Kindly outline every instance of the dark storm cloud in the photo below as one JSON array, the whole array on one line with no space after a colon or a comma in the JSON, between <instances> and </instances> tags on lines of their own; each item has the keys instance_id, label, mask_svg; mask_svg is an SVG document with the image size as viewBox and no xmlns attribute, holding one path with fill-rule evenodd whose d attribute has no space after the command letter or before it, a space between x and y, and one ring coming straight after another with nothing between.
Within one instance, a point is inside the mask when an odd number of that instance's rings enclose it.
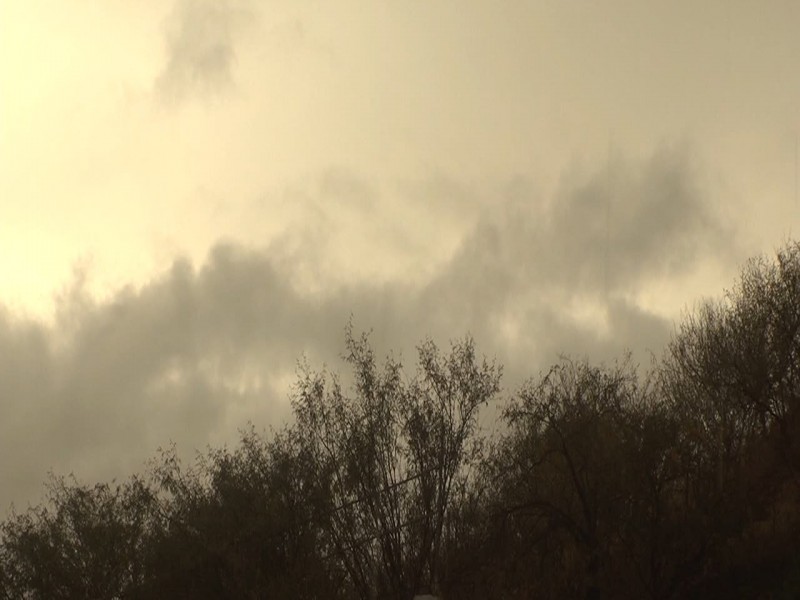
<instances>
[{"instance_id":1,"label":"dark storm cloud","mask_svg":"<svg viewBox=\"0 0 800 600\"><path fill-rule=\"evenodd\" d=\"M477 223L450 261L426 285L356 283L314 295L299 293L292 283L294 271L308 248L278 258L273 249L257 250L231 244L216 246L198 270L182 259L141 289L124 289L107 301L95 302L83 292L80 279L62 298L56 324L50 327L0 313L0 396L4 399L0 421L0 473L5 484L0 494L1 505L36 498L47 469L93 477L108 477L139 469L156 448L174 440L185 457L212 440L229 438L249 417L260 427L283 422L289 415L286 387L302 354L316 368L325 363L339 370L344 328L352 314L356 330L373 329L372 339L380 354L394 348L411 360L415 344L428 335L442 345L471 331L480 352L496 356L505 367L507 388L512 388L565 353L597 360L610 360L629 348L640 361L649 349L658 354L668 337L671 323L632 302L631 295L656 280L691 272L699 256L736 257L730 238L703 198L684 152L664 149L644 164L618 164L585 177L568 177L546 206L530 201L532 183L516 181L499 202L483 205ZM333 203L345 195L376 219L380 193L348 174L337 173L324 176L318 189ZM589 318L574 316L588 306ZM446 185L451 197L460 188ZM437 179L430 188L444 189Z\"/></svg>"},{"instance_id":2,"label":"dark storm cloud","mask_svg":"<svg viewBox=\"0 0 800 600\"><path fill-rule=\"evenodd\" d=\"M236 41L242 24L252 16L245 5L227 0L177 0L175 5L166 23L165 39L166 53L166 63L156 82L156 88L161 100L170 103L178 102L191 94L209 95L222 91L233 83L233 70L236 59Z\"/></svg>"},{"instance_id":3,"label":"dark storm cloud","mask_svg":"<svg viewBox=\"0 0 800 600\"><path fill-rule=\"evenodd\" d=\"M518 194L512 194L506 202L485 208L481 219L450 264L423 294L424 313L440 315L434 320L453 331L479 327L496 328L495 316L510 315L525 332L535 332L536 357L551 361L557 352L580 352L598 360L627 346L658 351L667 337L668 324L632 305L630 297L650 283L691 272L700 257L712 255L736 262L741 256L727 227L708 204L694 174L690 158L684 150L664 148L642 164L615 163L588 177L566 177L544 211ZM571 302L604 308L611 335L603 337L563 317ZM517 298L529 298L520 308ZM518 183L517 190L529 187Z\"/></svg>"},{"instance_id":4,"label":"dark storm cloud","mask_svg":"<svg viewBox=\"0 0 800 600\"><path fill-rule=\"evenodd\" d=\"M563 181L544 212L526 198L515 195L500 206L490 206L447 273L443 274L443 286L451 290L478 284L482 291L477 295L506 296L518 288L534 285L569 289L571 294L624 291L647 280L679 273L691 268L698 252L727 245L726 228L705 202L692 171L689 159L683 150L663 148L643 164L629 165L619 161L591 176Z\"/></svg>"}]
</instances>

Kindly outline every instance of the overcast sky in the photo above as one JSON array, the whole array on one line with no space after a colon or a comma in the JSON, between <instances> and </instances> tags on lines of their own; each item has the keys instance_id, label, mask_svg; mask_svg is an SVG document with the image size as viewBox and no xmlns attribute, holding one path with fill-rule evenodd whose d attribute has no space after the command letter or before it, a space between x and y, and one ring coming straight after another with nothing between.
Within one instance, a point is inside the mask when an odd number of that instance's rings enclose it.
<instances>
[{"instance_id":1,"label":"overcast sky","mask_svg":"<svg viewBox=\"0 0 800 600\"><path fill-rule=\"evenodd\" d=\"M394 348L413 364L414 345L429 335L441 345L471 332L480 351L504 363L508 391L564 354L609 361L629 348L638 362L660 355L682 310L730 286L745 258L777 248L800 229L796 151L800 128L800 4L795 0L416 1L222 0L28 0L0 3L0 512L38 500L48 471L74 473L87 481L127 475L173 440L184 457L207 444L231 443L249 419L260 429L285 423L297 359L339 370L345 327L351 316L356 330L370 329L381 352Z\"/></svg>"}]
</instances>

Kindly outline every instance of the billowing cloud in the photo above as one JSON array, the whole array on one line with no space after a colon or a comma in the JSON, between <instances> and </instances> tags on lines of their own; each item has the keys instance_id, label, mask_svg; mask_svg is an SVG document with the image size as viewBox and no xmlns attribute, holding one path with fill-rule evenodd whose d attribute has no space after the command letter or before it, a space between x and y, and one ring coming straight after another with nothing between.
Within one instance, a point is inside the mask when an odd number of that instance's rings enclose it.
<instances>
[{"instance_id":1,"label":"billowing cloud","mask_svg":"<svg viewBox=\"0 0 800 600\"><path fill-rule=\"evenodd\" d=\"M259 249L234 243L218 244L197 268L184 258L142 287L123 289L101 302L86 294L81 278L60 297L57 317L51 326L0 312L0 397L4 398L0 423L0 506L36 499L48 468L89 478L107 478L138 470L157 447L175 441L182 455L235 438L236 430L251 419L258 427L279 426L291 415L287 395L298 359L304 354L312 365L338 368L344 328L351 316L356 329L371 329L379 353L394 349L410 360L415 344L428 335L442 345L471 332L481 352L496 356L505 367L507 389L553 362L561 352L606 361L628 348L641 361L649 350L658 353L667 340L671 323L636 299L636 293L658 281L690 274L701 257L740 257L725 229L708 203L684 151L666 148L642 163L617 162L593 174L568 176L545 205L536 198L532 182L518 181L498 201L479 204L468 194L464 202L476 211L475 223L452 256L424 281L357 281L310 292L298 284L295 271L311 260L321 260L315 236L302 236L289 252L278 244ZM347 200L346 210L360 212L366 221L383 219L380 192L351 174L336 172L322 176L313 205L326 228L336 229L338 221L325 215ZM409 187L424 196L447 192L446 202L456 207L460 187L436 181Z\"/></svg>"},{"instance_id":2,"label":"billowing cloud","mask_svg":"<svg viewBox=\"0 0 800 600\"><path fill-rule=\"evenodd\" d=\"M165 33L166 63L156 82L156 90L164 102L177 102L190 94L206 95L220 93L233 83L233 71L236 59L236 42L242 26L247 20L252 18L252 13L247 5L231 0L178 0L167 20Z\"/></svg>"}]
</instances>

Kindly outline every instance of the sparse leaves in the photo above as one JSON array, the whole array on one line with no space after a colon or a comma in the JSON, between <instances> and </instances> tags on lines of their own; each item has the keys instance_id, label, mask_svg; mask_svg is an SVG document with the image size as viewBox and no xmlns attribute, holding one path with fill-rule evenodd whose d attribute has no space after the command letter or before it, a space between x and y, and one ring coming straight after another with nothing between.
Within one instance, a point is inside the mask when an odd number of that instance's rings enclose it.
<instances>
[{"instance_id":1,"label":"sparse leaves","mask_svg":"<svg viewBox=\"0 0 800 600\"><path fill-rule=\"evenodd\" d=\"M187 469L171 448L159 454L146 478L89 486L71 479L52 478L47 503L10 516L0 527L0 599L117 598L410 598L418 592L433 592L447 598L619 598L798 597L800 593L800 294L800 243L782 249L776 261L752 260L724 302L706 303L681 323L662 363L645 379L625 360L609 367L565 360L519 389L503 414L505 430L488 442L478 433L479 410L499 394L500 367L479 359L469 337L443 354L430 340L420 344L413 373L392 357L378 361L366 335L355 337L348 327L344 359L353 371L351 380L302 366L294 392L295 423L268 437L248 429L235 448L210 449Z\"/></svg>"}]
</instances>

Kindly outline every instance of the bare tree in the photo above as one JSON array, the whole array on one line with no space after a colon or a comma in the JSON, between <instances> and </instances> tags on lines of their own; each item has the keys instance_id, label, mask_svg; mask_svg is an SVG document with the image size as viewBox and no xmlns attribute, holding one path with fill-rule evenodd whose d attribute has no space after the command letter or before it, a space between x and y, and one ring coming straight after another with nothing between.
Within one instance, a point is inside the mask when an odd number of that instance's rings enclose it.
<instances>
[{"instance_id":1,"label":"bare tree","mask_svg":"<svg viewBox=\"0 0 800 600\"><path fill-rule=\"evenodd\" d=\"M532 382L524 387L504 413L512 430L502 445L498 474L506 487L505 510L525 515L529 524L523 535L534 540L544 561L556 561L551 567L565 576L560 582L553 580L545 595L580 595L590 598L599 597L602 586L601 576L617 535L621 516L626 510L625 437L629 409L638 394L635 374L624 366L613 369L594 368L586 364L568 361L555 367L537 383Z\"/></svg>"},{"instance_id":2,"label":"bare tree","mask_svg":"<svg viewBox=\"0 0 800 600\"><path fill-rule=\"evenodd\" d=\"M348 330L346 359L353 368L354 380L352 395L346 395L338 378L307 371L299 381L294 406L297 419L296 434L307 444L316 460L314 467L317 485L326 491L317 497L328 499L318 509L327 537L329 555L343 566L361 598L388 597L408 598L421 591L435 591L438 584L438 569L442 559L442 538L453 494L466 476L464 468L474 457L479 445L476 434L478 409L490 401L499 390L500 369L485 361L478 363L470 338L453 346L450 356L442 358L432 341L418 347L419 366L414 378L406 381L401 363L389 358L380 370L365 335L356 340Z\"/></svg>"}]
</instances>

